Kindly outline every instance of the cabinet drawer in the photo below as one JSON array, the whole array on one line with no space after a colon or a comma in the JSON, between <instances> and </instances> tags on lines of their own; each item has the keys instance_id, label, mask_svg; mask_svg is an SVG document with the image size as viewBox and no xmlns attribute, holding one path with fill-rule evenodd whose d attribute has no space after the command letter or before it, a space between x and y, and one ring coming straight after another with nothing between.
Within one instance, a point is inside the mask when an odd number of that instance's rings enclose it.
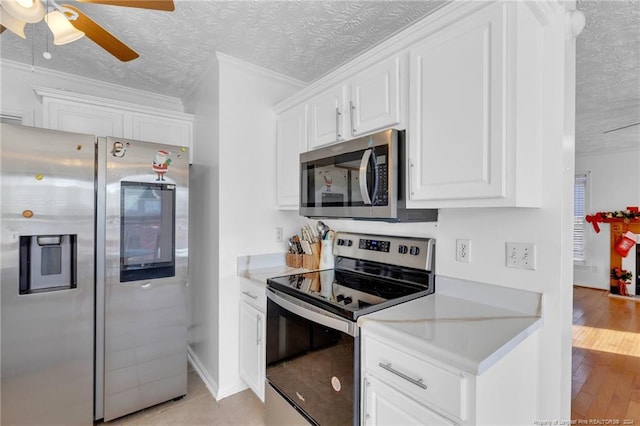
<instances>
[{"instance_id":1,"label":"cabinet drawer","mask_svg":"<svg viewBox=\"0 0 640 426\"><path fill-rule=\"evenodd\" d=\"M400 347L394 347L365 335L363 343L364 368L418 401L432 407L436 410L463 420L467 418L466 399L466 379L462 374L444 369L423 359L410 355Z\"/></svg>"},{"instance_id":2,"label":"cabinet drawer","mask_svg":"<svg viewBox=\"0 0 640 426\"><path fill-rule=\"evenodd\" d=\"M262 285L251 281L245 278L241 278L240 283L241 299L252 305L258 309L264 314L266 310L266 284Z\"/></svg>"}]
</instances>

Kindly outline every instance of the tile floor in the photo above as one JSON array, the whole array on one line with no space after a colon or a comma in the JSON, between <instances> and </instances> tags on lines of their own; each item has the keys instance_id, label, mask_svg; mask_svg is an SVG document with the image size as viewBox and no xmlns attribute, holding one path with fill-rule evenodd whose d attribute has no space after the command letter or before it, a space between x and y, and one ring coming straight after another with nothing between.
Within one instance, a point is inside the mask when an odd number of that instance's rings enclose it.
<instances>
[{"instance_id":1,"label":"tile floor","mask_svg":"<svg viewBox=\"0 0 640 426\"><path fill-rule=\"evenodd\" d=\"M180 400L166 402L103 424L105 426L161 425L184 426L194 426L198 425L217 426L235 425L242 426L264 426L264 408L262 403L249 389L219 401L214 399L196 372L189 365L187 395Z\"/></svg>"}]
</instances>

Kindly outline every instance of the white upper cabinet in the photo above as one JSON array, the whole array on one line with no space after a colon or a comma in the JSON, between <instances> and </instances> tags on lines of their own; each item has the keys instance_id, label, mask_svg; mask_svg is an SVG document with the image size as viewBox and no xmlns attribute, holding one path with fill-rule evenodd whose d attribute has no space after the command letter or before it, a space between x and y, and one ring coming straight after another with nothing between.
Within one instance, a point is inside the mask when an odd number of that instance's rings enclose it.
<instances>
[{"instance_id":1,"label":"white upper cabinet","mask_svg":"<svg viewBox=\"0 0 640 426\"><path fill-rule=\"evenodd\" d=\"M350 111L351 136L356 136L400 124L401 120L400 86L401 64L401 56L394 56L356 75L351 81L351 98L349 107Z\"/></svg>"},{"instance_id":2,"label":"white upper cabinet","mask_svg":"<svg viewBox=\"0 0 640 426\"><path fill-rule=\"evenodd\" d=\"M535 206L539 204L540 150L540 129L535 126L540 109L539 89L542 75L535 60L542 44L534 39L540 34L527 7L511 2L500 2L489 6L444 27L410 48L410 94L409 173L410 189L408 207ZM534 67L524 79L521 73L526 65Z\"/></svg>"},{"instance_id":3,"label":"white upper cabinet","mask_svg":"<svg viewBox=\"0 0 640 426\"><path fill-rule=\"evenodd\" d=\"M401 69L403 56L397 55L375 64L356 74L347 81L336 85L311 98L308 102L310 118L309 123L309 149L314 149L321 146L349 139L378 130L398 125L401 121Z\"/></svg>"},{"instance_id":4,"label":"white upper cabinet","mask_svg":"<svg viewBox=\"0 0 640 426\"><path fill-rule=\"evenodd\" d=\"M543 53L545 26L561 9L548 2L497 1L493 2L453 2L314 83L273 108L278 112L303 104L308 106L308 151L387 128L407 129L407 165L407 208L493 207L539 207L541 194L542 92L544 72Z\"/></svg>"},{"instance_id":5,"label":"white upper cabinet","mask_svg":"<svg viewBox=\"0 0 640 426\"><path fill-rule=\"evenodd\" d=\"M192 136L193 116L185 113L155 108L61 90L38 87L33 89L43 98L43 126L47 128L72 132L92 134L96 136L112 136L191 148L192 144ZM193 159L192 149L189 149L190 164Z\"/></svg>"},{"instance_id":6,"label":"white upper cabinet","mask_svg":"<svg viewBox=\"0 0 640 426\"><path fill-rule=\"evenodd\" d=\"M307 106L303 104L286 111L280 114L277 119L276 165L277 181L277 205L279 209L286 209L297 210L299 206L299 184L300 180L299 171L299 154L307 150Z\"/></svg>"},{"instance_id":7,"label":"white upper cabinet","mask_svg":"<svg viewBox=\"0 0 640 426\"><path fill-rule=\"evenodd\" d=\"M109 135L120 136L124 134L125 120L124 114L120 111L114 110L110 108L104 108L97 106L88 107L71 101L59 100L53 101L49 100L45 100L44 105L46 117L45 126L52 129L103 136Z\"/></svg>"},{"instance_id":8,"label":"white upper cabinet","mask_svg":"<svg viewBox=\"0 0 640 426\"><path fill-rule=\"evenodd\" d=\"M138 140L169 144L183 146L190 146L192 127L192 122L179 119L174 119L148 114L132 114L132 138Z\"/></svg>"},{"instance_id":9,"label":"white upper cabinet","mask_svg":"<svg viewBox=\"0 0 640 426\"><path fill-rule=\"evenodd\" d=\"M339 84L310 99L308 103L309 115L309 137L308 148L313 149L325 145L346 139L345 112L346 85Z\"/></svg>"}]
</instances>

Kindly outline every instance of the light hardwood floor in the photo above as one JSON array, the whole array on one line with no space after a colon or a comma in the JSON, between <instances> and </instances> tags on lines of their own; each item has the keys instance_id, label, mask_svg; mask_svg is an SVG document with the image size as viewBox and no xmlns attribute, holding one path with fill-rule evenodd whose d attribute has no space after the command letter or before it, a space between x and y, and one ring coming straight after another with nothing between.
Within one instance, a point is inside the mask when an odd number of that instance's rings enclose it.
<instances>
[{"instance_id":1,"label":"light hardwood floor","mask_svg":"<svg viewBox=\"0 0 640 426\"><path fill-rule=\"evenodd\" d=\"M103 423L104 426L162 425L183 426L195 426L199 425L214 426L264 426L264 411L262 402L248 389L217 402L211 395L196 372L189 365L187 395L181 400L163 403L112 421Z\"/></svg>"},{"instance_id":2,"label":"light hardwood floor","mask_svg":"<svg viewBox=\"0 0 640 426\"><path fill-rule=\"evenodd\" d=\"M592 421L583 424L631 424L640 425L640 303L630 300L609 297L606 291L586 288L574 286L573 331L572 419Z\"/></svg>"}]
</instances>

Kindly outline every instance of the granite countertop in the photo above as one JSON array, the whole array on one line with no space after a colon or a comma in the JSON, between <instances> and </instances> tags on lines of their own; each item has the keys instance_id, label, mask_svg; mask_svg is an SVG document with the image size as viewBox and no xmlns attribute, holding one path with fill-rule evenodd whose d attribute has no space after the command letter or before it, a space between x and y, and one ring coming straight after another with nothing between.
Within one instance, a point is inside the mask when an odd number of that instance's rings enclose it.
<instances>
[{"instance_id":1,"label":"granite countertop","mask_svg":"<svg viewBox=\"0 0 640 426\"><path fill-rule=\"evenodd\" d=\"M535 309L535 293L524 294L531 300L524 303L512 303L518 310L507 309L495 303L491 304L482 303L438 292L434 294L360 317L357 324L366 332L377 335L412 349L420 353L474 375L482 374L521 342L536 331L542 324L539 306ZM506 297L495 296L506 303L510 302L517 291L508 288ZM453 293L448 287L444 285L444 293Z\"/></svg>"}]
</instances>

